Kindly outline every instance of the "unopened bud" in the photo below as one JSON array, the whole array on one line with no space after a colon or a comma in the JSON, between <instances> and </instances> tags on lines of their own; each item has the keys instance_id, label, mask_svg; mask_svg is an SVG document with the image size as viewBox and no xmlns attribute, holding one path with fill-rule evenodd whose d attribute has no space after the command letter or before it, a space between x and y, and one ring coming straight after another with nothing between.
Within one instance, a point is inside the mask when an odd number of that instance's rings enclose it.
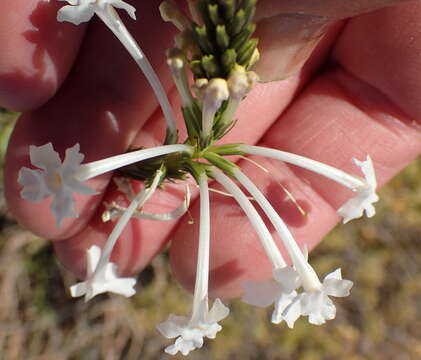
<instances>
[{"instance_id":1,"label":"unopened bud","mask_svg":"<svg viewBox=\"0 0 421 360\"><path fill-rule=\"evenodd\" d=\"M249 92L254 85L258 79L257 74L251 71L247 72L242 66L237 66L231 73L228 80L228 84L230 95L233 99L240 100Z\"/></svg>"},{"instance_id":2,"label":"unopened bud","mask_svg":"<svg viewBox=\"0 0 421 360\"><path fill-rule=\"evenodd\" d=\"M219 109L223 102L229 98L229 92L228 85L226 80L221 78L215 78L210 80L208 84L204 87L202 91L203 95L202 118L202 134L205 139L210 135L214 122L214 118L216 113Z\"/></svg>"},{"instance_id":3,"label":"unopened bud","mask_svg":"<svg viewBox=\"0 0 421 360\"><path fill-rule=\"evenodd\" d=\"M219 108L223 101L227 100L229 98L230 92L229 94L228 84L226 80L221 78L215 78L211 79L204 89L204 101L209 104L213 104L214 108L215 106L217 111Z\"/></svg>"},{"instance_id":4,"label":"unopened bud","mask_svg":"<svg viewBox=\"0 0 421 360\"><path fill-rule=\"evenodd\" d=\"M167 51L167 63L169 66L175 83L179 93L182 99L183 106L190 106L193 99L189 87L185 72L185 64L186 62L184 54L182 50L177 48L173 48Z\"/></svg>"},{"instance_id":5,"label":"unopened bud","mask_svg":"<svg viewBox=\"0 0 421 360\"><path fill-rule=\"evenodd\" d=\"M260 59L260 53L258 49L256 48L254 51L252 56L249 62L249 68L252 68Z\"/></svg>"},{"instance_id":6,"label":"unopened bud","mask_svg":"<svg viewBox=\"0 0 421 360\"><path fill-rule=\"evenodd\" d=\"M177 6L172 0L167 0L162 2L159 8L162 19L166 22L170 22L176 26L178 30L183 31L190 26L190 21L186 16Z\"/></svg>"}]
</instances>

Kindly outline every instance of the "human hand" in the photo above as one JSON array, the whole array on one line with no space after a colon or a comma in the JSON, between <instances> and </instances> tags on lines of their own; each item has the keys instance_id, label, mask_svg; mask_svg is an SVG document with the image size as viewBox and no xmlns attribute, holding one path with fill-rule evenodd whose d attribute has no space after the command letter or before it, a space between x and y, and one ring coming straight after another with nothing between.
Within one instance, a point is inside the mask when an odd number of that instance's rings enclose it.
<instances>
[{"instance_id":1,"label":"human hand","mask_svg":"<svg viewBox=\"0 0 421 360\"><path fill-rule=\"evenodd\" d=\"M67 267L80 276L84 276L85 249L93 244L103 244L114 224L101 222L102 202L118 197L115 188L108 185L110 177L106 176L90 181L89 185L106 195L76 199L80 218L67 220L60 229L54 225L48 203L30 204L20 198L17 171L28 164L28 144L41 145L51 141L59 152L79 142L87 162L123 152L132 144L150 146L158 144L162 139L164 122L148 84L120 44L97 19L87 27L56 23L55 15L61 3L20 0L2 6L13 7L1 13L20 13L25 20L11 27L9 17L0 23L0 45L5 55L0 62L0 104L26 112L19 120L10 143L6 167L7 198L10 208L22 225L43 236L53 239L58 256ZM229 133L224 142L258 143L304 155L352 172L358 171L349 160L353 157L364 158L367 153L373 158L379 182L383 183L419 154L421 149L419 129L421 110L417 97L421 75L418 69L421 41L418 37L421 7L416 1L354 18L345 23L334 23L331 17L322 27L327 33L302 71L284 81L256 86L238 113L239 125ZM300 243L313 248L338 220L335 210L351 196L349 192L316 175L264 159L255 159L271 172L271 176L261 173L250 163L242 162L242 167L265 193L285 220ZM231 199L214 194L212 203L211 295L221 297L235 296L245 279L261 279L269 276L271 268L247 221ZM125 274L140 271L171 239L171 261L175 275L187 287L192 288L196 261L198 223L190 225L182 218L177 224L132 220L120 238L112 259ZM160 20L157 8L158 1L136 3L139 21L124 21L153 64L172 100L175 109L179 109L179 102L166 68L164 50L172 45L173 28ZM178 205L184 191L180 187L169 192L161 191L153 200L148 210L162 212ZM303 217L277 183L283 184L309 215ZM274 3L261 1L260 17L265 18L265 11ZM281 78L291 74L280 67L276 71ZM198 205L192 204L192 216L198 220ZM266 37L263 42L277 44L277 39ZM275 53L283 58L282 48L275 47ZM234 236L227 239L227 231Z\"/></svg>"}]
</instances>

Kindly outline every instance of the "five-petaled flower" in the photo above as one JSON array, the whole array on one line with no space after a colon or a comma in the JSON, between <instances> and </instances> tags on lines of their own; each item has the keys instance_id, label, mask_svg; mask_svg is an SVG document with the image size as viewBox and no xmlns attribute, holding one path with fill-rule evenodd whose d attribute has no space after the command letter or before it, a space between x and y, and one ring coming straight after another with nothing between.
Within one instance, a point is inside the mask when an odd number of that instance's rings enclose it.
<instances>
[{"instance_id":1,"label":"five-petaled flower","mask_svg":"<svg viewBox=\"0 0 421 360\"><path fill-rule=\"evenodd\" d=\"M89 21L94 15L98 11L102 11L107 10L109 6L122 9L126 11L132 19L136 19L135 12L135 8L121 0L59 0L61 1L65 1L70 4L63 7L58 11L57 16L57 20L61 22L66 21L73 23L75 25L79 25L80 23Z\"/></svg>"},{"instance_id":2,"label":"five-petaled flower","mask_svg":"<svg viewBox=\"0 0 421 360\"><path fill-rule=\"evenodd\" d=\"M356 189L357 196L351 199L337 210L338 214L343 217L343 223L346 223L354 219L361 217L365 211L367 217L371 217L375 215L375 209L372 204L380 199L376 193L377 183L374 168L370 156L367 156L366 161L360 161L354 158L353 160L356 165L360 167L366 181L366 186L361 189Z\"/></svg>"},{"instance_id":3,"label":"five-petaled flower","mask_svg":"<svg viewBox=\"0 0 421 360\"><path fill-rule=\"evenodd\" d=\"M217 323L229 315L229 310L218 298L214 302L212 307L208 312L208 302L206 298L201 303L200 309L197 315L191 318L183 316L179 316L171 314L167 320L157 325L158 330L167 338L177 338L174 344L168 346L164 351L174 356L178 351L184 355L188 355L192 350L203 347L204 337L214 339L216 334L223 328Z\"/></svg>"},{"instance_id":4,"label":"five-petaled flower","mask_svg":"<svg viewBox=\"0 0 421 360\"><path fill-rule=\"evenodd\" d=\"M43 170L35 170L24 167L19 171L18 182L24 186L21 193L23 199L33 202L40 202L50 196L54 197L53 198L51 209L56 218L57 226L59 226L64 218L68 217L73 218L78 216L75 210L74 201L72 192L88 195L96 194L96 192L85 185L76 177L77 171L80 167L84 157L80 150L79 143L67 149L65 155L65 160L61 162L59 155L53 148L51 142L42 146L30 146L30 158L31 164Z\"/></svg>"},{"instance_id":5,"label":"five-petaled flower","mask_svg":"<svg viewBox=\"0 0 421 360\"><path fill-rule=\"evenodd\" d=\"M113 263L108 262L103 266L97 269L101 256L101 249L97 246L91 246L87 251L87 259L86 280L70 287L71 297L79 297L85 295L85 301L88 301L95 296L102 293L110 292L129 297L135 294L134 287L136 283L136 279L132 278L119 278L117 275L117 266Z\"/></svg>"},{"instance_id":6,"label":"five-petaled flower","mask_svg":"<svg viewBox=\"0 0 421 360\"><path fill-rule=\"evenodd\" d=\"M353 286L353 282L349 280L343 280L341 274L341 268L327 274L322 283L311 284L310 289L308 285L303 283L304 291L298 295L284 311L282 315L288 326L292 328L295 322L301 315L305 316L309 316L309 322L312 324L319 325L323 324L328 320L335 318L336 314L336 308L329 296L340 297L348 296L351 288Z\"/></svg>"}]
</instances>

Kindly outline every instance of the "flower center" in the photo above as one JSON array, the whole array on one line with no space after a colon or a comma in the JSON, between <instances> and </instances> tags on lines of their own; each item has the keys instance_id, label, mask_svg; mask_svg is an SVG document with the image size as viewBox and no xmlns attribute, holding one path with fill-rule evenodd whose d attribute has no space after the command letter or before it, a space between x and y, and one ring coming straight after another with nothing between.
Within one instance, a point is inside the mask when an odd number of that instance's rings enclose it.
<instances>
[{"instance_id":1,"label":"flower center","mask_svg":"<svg viewBox=\"0 0 421 360\"><path fill-rule=\"evenodd\" d=\"M56 192L61 189L63 185L63 181L61 175L58 173L54 173L54 174L48 177L47 184L50 189L54 192Z\"/></svg>"}]
</instances>

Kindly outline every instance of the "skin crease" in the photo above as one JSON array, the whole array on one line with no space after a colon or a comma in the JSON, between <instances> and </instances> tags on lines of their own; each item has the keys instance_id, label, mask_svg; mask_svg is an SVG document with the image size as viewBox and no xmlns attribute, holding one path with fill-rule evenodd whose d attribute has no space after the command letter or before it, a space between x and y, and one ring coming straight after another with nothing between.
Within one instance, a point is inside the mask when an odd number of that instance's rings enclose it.
<instances>
[{"instance_id":1,"label":"skin crease","mask_svg":"<svg viewBox=\"0 0 421 360\"><path fill-rule=\"evenodd\" d=\"M163 118L147 82L112 34L96 18L86 26L55 23L56 3L31 0L31 7L25 5L28 1L6 2L0 14L22 14L23 20L5 16L0 23L0 46L6 55L0 60L0 105L28 111L19 120L10 142L5 168L6 196L10 209L24 227L53 240L58 256L64 265L79 276L84 277L85 249L93 244L103 244L112 227L111 223L100 222L103 197L107 202L121 197L112 185L107 188L110 176L106 175L87 183L102 194L91 198L77 197L78 219L68 219L58 230L49 211L49 200L39 204L30 204L20 198L17 174L21 167L29 165L28 146L51 142L62 156L65 149L79 142L88 162L123 152L132 144L152 146L162 142ZM369 153L375 165L379 184L383 184L421 153L420 123L421 111L417 96L421 89L421 26L418 20L421 15L421 3L409 2L401 5L365 14L328 27L324 38L320 41L302 70L283 81L258 85L244 102L236 117L242 122L223 141L257 143L307 156L356 174L360 172L351 162L352 156L362 160ZM340 219L334 211L352 195L349 191L313 174L277 162L255 158L272 173L268 176L248 162L241 161L242 168L266 194L285 219L299 242L313 248ZM255 234L233 200L219 195L211 195L211 295L226 298L238 295L244 279L264 279L270 277L270 267ZM189 225L185 217L178 222L162 223L132 220L120 238L112 258L124 275L139 271L171 240L171 264L175 275L186 288L191 289L194 282L199 219L198 204L193 201L191 211L195 225ZM171 46L175 28L159 20L158 1L131 1L137 8L138 21L134 22L122 14L123 19L151 61L171 99L180 125L179 101L165 63L164 50ZM183 186L172 186L157 193L144 210L164 212L176 207L183 198ZM278 182L286 186L308 212L305 221L286 200ZM259 17L274 12L270 1L260 0ZM35 49L32 41L18 35L33 31L36 27L39 35ZM299 67L309 54L301 53L295 60ZM273 39L280 47L273 47L282 59L284 45ZM320 5L318 9L330 8L322 1L311 1ZM391 1L375 1L376 6L390 5ZM43 30L44 24L58 35L52 39L50 30ZM39 69L45 76L33 75L34 69ZM150 37L150 29L159 29ZM38 11L35 24L33 15Z\"/></svg>"}]
</instances>

